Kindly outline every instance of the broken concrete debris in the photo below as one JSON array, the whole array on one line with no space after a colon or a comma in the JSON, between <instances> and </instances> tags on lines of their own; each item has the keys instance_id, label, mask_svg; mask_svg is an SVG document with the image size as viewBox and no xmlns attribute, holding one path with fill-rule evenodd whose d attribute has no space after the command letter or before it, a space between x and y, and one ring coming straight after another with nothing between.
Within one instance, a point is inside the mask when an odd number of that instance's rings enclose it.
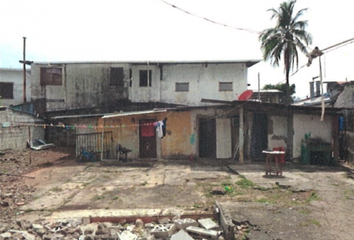
<instances>
[{"instance_id":1,"label":"broken concrete debris","mask_svg":"<svg viewBox=\"0 0 354 240\"><path fill-rule=\"evenodd\" d=\"M181 219L175 219L174 222L175 226L179 229L185 229L190 226L198 226L198 222L196 220L189 218L183 218Z\"/></svg>"},{"instance_id":2,"label":"broken concrete debris","mask_svg":"<svg viewBox=\"0 0 354 240\"><path fill-rule=\"evenodd\" d=\"M209 218L204 218L206 219L199 219L198 221L200 225L204 228L208 230L216 230L220 228L218 224L216 224L213 220Z\"/></svg>"},{"instance_id":3,"label":"broken concrete debris","mask_svg":"<svg viewBox=\"0 0 354 240\"><path fill-rule=\"evenodd\" d=\"M208 239L216 240L218 238L219 234L220 233L214 230L210 230L199 227L192 226L188 226L186 230L188 232L193 236L197 238Z\"/></svg>"},{"instance_id":4,"label":"broken concrete debris","mask_svg":"<svg viewBox=\"0 0 354 240\"><path fill-rule=\"evenodd\" d=\"M173 236L172 234L171 240L193 240L193 239L187 232L182 229L180 230L176 233Z\"/></svg>"},{"instance_id":5,"label":"broken concrete debris","mask_svg":"<svg viewBox=\"0 0 354 240\"><path fill-rule=\"evenodd\" d=\"M199 220L206 226L219 226L209 218L196 220L188 218L184 219L176 219L167 223L162 224L158 223L144 223L140 218L132 223L117 223L105 222L87 223L86 219L76 220L78 219L53 222L47 221L32 223L26 220L20 221L15 221L1 222L0 229L0 239L28 239L32 240L41 239L49 240L54 239L77 239L81 240L96 239L138 240L170 239L175 240L183 240L204 239L217 240L222 234L221 228L206 229L200 224Z\"/></svg>"}]
</instances>

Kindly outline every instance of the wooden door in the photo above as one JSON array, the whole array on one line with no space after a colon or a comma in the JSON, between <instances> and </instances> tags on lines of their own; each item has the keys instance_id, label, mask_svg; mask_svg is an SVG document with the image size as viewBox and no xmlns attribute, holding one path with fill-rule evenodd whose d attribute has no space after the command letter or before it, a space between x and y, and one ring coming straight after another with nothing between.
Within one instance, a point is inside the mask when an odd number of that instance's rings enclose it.
<instances>
[{"instance_id":1,"label":"wooden door","mask_svg":"<svg viewBox=\"0 0 354 240\"><path fill-rule=\"evenodd\" d=\"M268 132L267 128L268 124L267 118L267 114L263 113L254 113L253 116L252 136L251 141L251 157L256 160L258 159L259 160L263 158L262 150L263 150L267 149L268 145Z\"/></svg>"},{"instance_id":2,"label":"wooden door","mask_svg":"<svg viewBox=\"0 0 354 240\"><path fill-rule=\"evenodd\" d=\"M220 159L231 158L232 154L232 150L231 129L231 119L229 118L220 118L216 119L216 158Z\"/></svg>"},{"instance_id":3,"label":"wooden door","mask_svg":"<svg viewBox=\"0 0 354 240\"><path fill-rule=\"evenodd\" d=\"M155 128L152 124L156 121L153 119L144 119L139 121L139 154L140 158L155 158L157 157L156 144L156 133Z\"/></svg>"},{"instance_id":4,"label":"wooden door","mask_svg":"<svg viewBox=\"0 0 354 240\"><path fill-rule=\"evenodd\" d=\"M215 119L204 118L200 118L199 121L199 157L204 158L215 158L216 156L216 124Z\"/></svg>"}]
</instances>

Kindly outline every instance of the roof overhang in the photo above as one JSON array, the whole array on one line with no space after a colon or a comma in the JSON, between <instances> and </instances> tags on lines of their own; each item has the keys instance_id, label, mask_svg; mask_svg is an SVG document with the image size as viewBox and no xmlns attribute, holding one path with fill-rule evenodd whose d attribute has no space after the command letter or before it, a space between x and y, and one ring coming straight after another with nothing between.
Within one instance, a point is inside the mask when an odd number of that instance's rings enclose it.
<instances>
[{"instance_id":1,"label":"roof overhang","mask_svg":"<svg viewBox=\"0 0 354 240\"><path fill-rule=\"evenodd\" d=\"M260 62L262 60L258 59L247 59L245 60L151 60L153 61L148 60L116 61L90 61L84 62L86 61L70 62L33 62L32 65L38 65L59 66L69 64L120 64L143 65L165 65L188 64L245 64L248 68Z\"/></svg>"},{"instance_id":2,"label":"roof overhang","mask_svg":"<svg viewBox=\"0 0 354 240\"><path fill-rule=\"evenodd\" d=\"M103 116L101 117L104 118L112 118L128 116L139 115L147 114L160 113L166 112L169 110L165 109L159 109L157 110L148 110L144 111L126 112L118 113L106 114Z\"/></svg>"}]
</instances>

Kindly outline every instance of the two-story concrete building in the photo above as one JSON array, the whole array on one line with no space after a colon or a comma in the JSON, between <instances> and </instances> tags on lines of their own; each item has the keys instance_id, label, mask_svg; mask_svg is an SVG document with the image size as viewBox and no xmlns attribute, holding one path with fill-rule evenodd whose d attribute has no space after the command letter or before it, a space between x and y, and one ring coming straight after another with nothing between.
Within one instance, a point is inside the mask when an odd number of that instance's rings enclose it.
<instances>
[{"instance_id":1,"label":"two-story concrete building","mask_svg":"<svg viewBox=\"0 0 354 240\"><path fill-rule=\"evenodd\" d=\"M23 69L1 68L0 71L0 106L8 106L20 104L24 103L24 99L26 96L26 101L31 99L31 87L30 74L30 70L26 70L26 90L24 93L24 80Z\"/></svg>"},{"instance_id":2,"label":"two-story concrete building","mask_svg":"<svg viewBox=\"0 0 354 240\"><path fill-rule=\"evenodd\" d=\"M31 92L33 101L40 102L42 107L38 112L64 111L88 108L99 108L104 111L117 111L117 103L124 101L135 103L158 102L162 103L195 106L202 105L201 99L206 98L232 101L240 94L247 89L247 68L259 62L259 60L229 61L163 61L107 62L95 62L39 63L35 62L31 65L32 77L31 75L32 87Z\"/></svg>"}]
</instances>

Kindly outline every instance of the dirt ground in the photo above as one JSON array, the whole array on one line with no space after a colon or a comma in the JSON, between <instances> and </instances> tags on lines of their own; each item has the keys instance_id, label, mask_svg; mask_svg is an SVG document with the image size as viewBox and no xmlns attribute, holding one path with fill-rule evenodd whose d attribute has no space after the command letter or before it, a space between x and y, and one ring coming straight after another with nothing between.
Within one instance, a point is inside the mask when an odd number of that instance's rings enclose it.
<instances>
[{"instance_id":1,"label":"dirt ground","mask_svg":"<svg viewBox=\"0 0 354 240\"><path fill-rule=\"evenodd\" d=\"M202 213L214 212L215 202L219 203L225 216L233 223L247 225L247 229L241 229L234 234L237 239L352 239L352 219L354 212L354 173L352 168L343 164L339 166L318 166L287 163L284 168L283 176L264 176L264 162L238 164L234 161L206 160L188 161L184 160L130 161L124 163L116 161L108 161L78 163L71 149L54 147L43 151L3 151L0 156L1 214L0 221L21 220L40 221L47 219L69 218L91 216L117 216L117 214L138 214L151 212L160 213L181 214L185 212Z\"/></svg>"}]
</instances>

